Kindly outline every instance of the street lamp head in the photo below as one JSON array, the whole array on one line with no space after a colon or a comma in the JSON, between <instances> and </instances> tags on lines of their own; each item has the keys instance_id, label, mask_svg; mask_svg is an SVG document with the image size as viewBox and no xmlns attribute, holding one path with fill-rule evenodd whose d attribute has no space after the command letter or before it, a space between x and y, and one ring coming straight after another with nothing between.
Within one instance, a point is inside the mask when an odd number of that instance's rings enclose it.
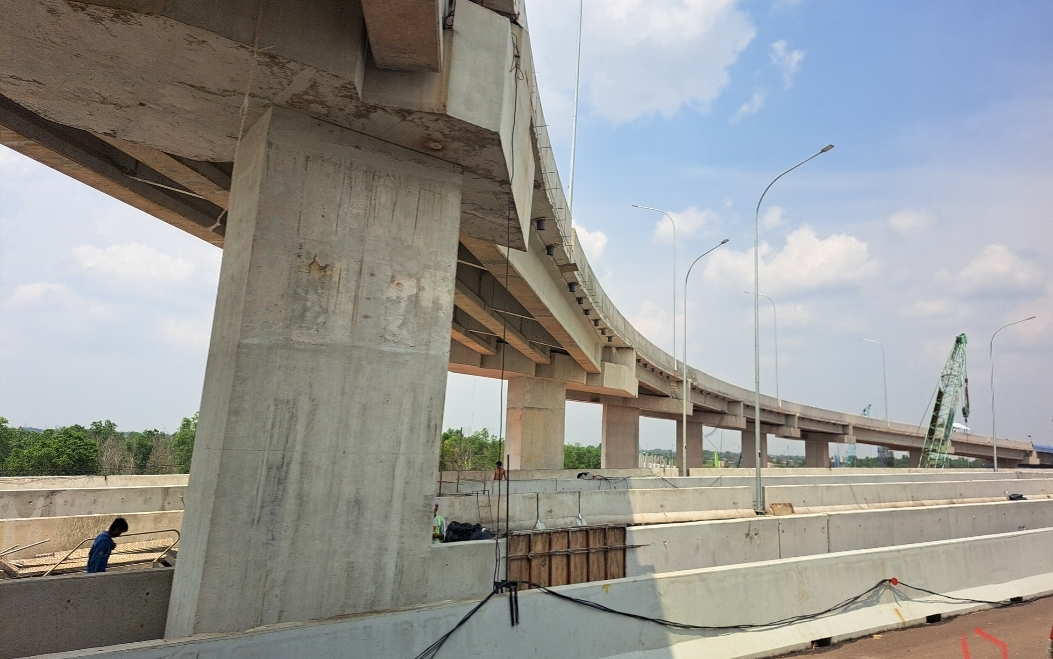
<instances>
[{"instance_id":1,"label":"street lamp head","mask_svg":"<svg viewBox=\"0 0 1053 659\"><path fill-rule=\"evenodd\" d=\"M722 240L720 244L721 245L725 244L729 242L729 239L726 238Z\"/></svg>"},{"instance_id":2,"label":"street lamp head","mask_svg":"<svg viewBox=\"0 0 1053 659\"><path fill-rule=\"evenodd\" d=\"M833 144L829 144L821 149L821 153L825 153L833 149L834 145Z\"/></svg>"}]
</instances>

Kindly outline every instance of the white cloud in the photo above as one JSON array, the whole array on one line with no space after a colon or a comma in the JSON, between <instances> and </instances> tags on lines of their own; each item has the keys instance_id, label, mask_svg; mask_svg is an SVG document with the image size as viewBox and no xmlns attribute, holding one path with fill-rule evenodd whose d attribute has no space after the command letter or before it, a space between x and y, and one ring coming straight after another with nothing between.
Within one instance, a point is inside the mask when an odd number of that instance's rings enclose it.
<instances>
[{"instance_id":1,"label":"white cloud","mask_svg":"<svg viewBox=\"0 0 1053 659\"><path fill-rule=\"evenodd\" d=\"M680 240L688 239L698 235L703 228L713 223L717 218L716 213L709 209L700 210L694 206L690 206L682 211L669 213L675 222L675 229L676 237ZM656 224L652 237L652 241L667 243L673 241L674 229L673 223L667 218L663 216Z\"/></svg>"},{"instance_id":2,"label":"white cloud","mask_svg":"<svg viewBox=\"0 0 1053 659\"><path fill-rule=\"evenodd\" d=\"M910 209L905 209L892 214L888 219L888 223L891 229L902 236L906 237L919 234L936 223L933 217L927 213Z\"/></svg>"},{"instance_id":3,"label":"white cloud","mask_svg":"<svg viewBox=\"0 0 1053 659\"><path fill-rule=\"evenodd\" d=\"M805 55L803 51L796 49L787 52L787 42L784 40L779 40L771 44L770 51L771 62L782 71L784 87L789 90L793 85L795 76L800 70Z\"/></svg>"},{"instance_id":4,"label":"white cloud","mask_svg":"<svg viewBox=\"0 0 1053 659\"><path fill-rule=\"evenodd\" d=\"M950 276L943 272L942 278L954 282L962 291L969 292L1024 290L1042 285L1042 273L1037 267L1013 253L1008 247L998 244L990 244L976 256L956 275Z\"/></svg>"},{"instance_id":5,"label":"white cloud","mask_svg":"<svg viewBox=\"0 0 1053 659\"><path fill-rule=\"evenodd\" d=\"M575 222L573 226L577 236L577 240L584 251L587 258L593 262L597 261L601 258L608 240L607 236L601 230L591 231L591 232Z\"/></svg>"},{"instance_id":6,"label":"white cloud","mask_svg":"<svg viewBox=\"0 0 1053 659\"><path fill-rule=\"evenodd\" d=\"M582 44L581 94L595 112L615 122L626 122L644 116L672 116L685 106L704 111L729 83L729 69L755 36L755 30L746 13L738 8L740 0L609 0L585 5ZM554 107L573 94L574 58L577 21L576 3L554 0L537 0L528 7L532 42L543 99Z\"/></svg>"},{"instance_id":7,"label":"white cloud","mask_svg":"<svg viewBox=\"0 0 1053 659\"><path fill-rule=\"evenodd\" d=\"M761 225L766 228L776 228L786 223L783 218L784 208L777 206L772 206L767 209L761 219Z\"/></svg>"},{"instance_id":8,"label":"white cloud","mask_svg":"<svg viewBox=\"0 0 1053 659\"><path fill-rule=\"evenodd\" d=\"M671 347L672 328L673 318L668 306L671 302L660 305L649 299L644 299L640 304L636 313L629 316L629 320L635 328L657 345L664 350L669 351ZM677 318L677 322L681 322L682 314Z\"/></svg>"},{"instance_id":9,"label":"white cloud","mask_svg":"<svg viewBox=\"0 0 1053 659\"><path fill-rule=\"evenodd\" d=\"M210 342L212 319L210 315L196 318L164 318L160 320L160 330L161 336L166 342L175 347L184 349L197 350L207 349Z\"/></svg>"},{"instance_id":10,"label":"white cloud","mask_svg":"<svg viewBox=\"0 0 1053 659\"><path fill-rule=\"evenodd\" d=\"M101 318L109 315L106 305L84 298L73 293L64 284L49 282L35 282L16 286L3 306L10 309L30 310L47 315L56 314L66 319L82 319L86 317Z\"/></svg>"},{"instance_id":11,"label":"white cloud","mask_svg":"<svg viewBox=\"0 0 1053 659\"><path fill-rule=\"evenodd\" d=\"M946 317L952 314L954 310L954 306L951 301L945 298L939 298L930 300L918 300L901 311L904 316L916 318L923 318Z\"/></svg>"},{"instance_id":12,"label":"white cloud","mask_svg":"<svg viewBox=\"0 0 1053 659\"><path fill-rule=\"evenodd\" d=\"M755 89L750 100L740 106L735 114L729 121L734 124L740 123L744 117L755 114L763 107L766 97L764 91L760 89Z\"/></svg>"},{"instance_id":13,"label":"white cloud","mask_svg":"<svg viewBox=\"0 0 1053 659\"><path fill-rule=\"evenodd\" d=\"M79 267L88 271L113 275L120 279L141 283L159 282L178 282L187 280L194 274L195 266L193 262L164 254L155 248L137 243L114 244L104 249L88 245L81 245L72 249L73 257Z\"/></svg>"},{"instance_id":14,"label":"white cloud","mask_svg":"<svg viewBox=\"0 0 1053 659\"><path fill-rule=\"evenodd\" d=\"M63 297L70 295L68 288L62 284L46 282L39 282L17 286L5 304L9 308L20 308L30 306L43 300L44 296Z\"/></svg>"},{"instance_id":15,"label":"white cloud","mask_svg":"<svg viewBox=\"0 0 1053 659\"><path fill-rule=\"evenodd\" d=\"M869 258L867 244L855 237L844 234L835 234L820 240L810 226L804 226L789 234L782 251L775 251L766 243L761 243L761 291L773 294L807 291L858 283L874 273L877 267ZM753 250L744 251L719 250L713 254L705 272L705 278L721 286L749 287L753 280Z\"/></svg>"}]
</instances>

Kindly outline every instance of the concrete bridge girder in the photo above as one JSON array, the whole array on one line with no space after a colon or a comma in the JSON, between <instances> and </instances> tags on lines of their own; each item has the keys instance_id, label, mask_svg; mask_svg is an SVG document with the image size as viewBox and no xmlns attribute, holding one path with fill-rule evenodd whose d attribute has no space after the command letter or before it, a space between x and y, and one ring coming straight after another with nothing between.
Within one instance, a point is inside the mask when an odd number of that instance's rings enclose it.
<instances>
[{"instance_id":1,"label":"concrete bridge girder","mask_svg":"<svg viewBox=\"0 0 1053 659\"><path fill-rule=\"evenodd\" d=\"M470 2L461 3L443 48L446 64L441 72L385 71L366 64L366 27L360 4L331 0L309 0L284 13L278 4L265 5L262 13L204 3L171 3L98 0L74 4L53 0L28 3L2 0L0 93L48 120L171 155L201 161L233 162L242 126L252 125L270 104L297 109L342 126L463 166L462 233L524 250L533 194L534 166L531 132L532 69L516 68L515 63L530 58L529 38L506 18ZM70 80L91 80L91 87L66 84ZM516 220L510 232L508 223L510 208Z\"/></svg>"}]
</instances>

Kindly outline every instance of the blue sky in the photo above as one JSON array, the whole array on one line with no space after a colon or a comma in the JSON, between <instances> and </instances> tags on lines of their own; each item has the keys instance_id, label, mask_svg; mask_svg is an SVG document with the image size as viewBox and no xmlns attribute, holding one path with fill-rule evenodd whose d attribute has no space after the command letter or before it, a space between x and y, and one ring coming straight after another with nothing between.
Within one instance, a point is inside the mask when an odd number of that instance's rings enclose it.
<instances>
[{"instance_id":1,"label":"blue sky","mask_svg":"<svg viewBox=\"0 0 1053 659\"><path fill-rule=\"evenodd\" d=\"M880 340L887 349L890 417L898 421L919 423L956 333L968 334L974 429L990 432L987 342L998 325L1034 314L1039 318L1001 333L997 339L999 434L1053 444L1053 285L1050 278L1053 204L1048 198L1053 165L1053 4L1046 2L927 2L586 0L575 218L604 286L626 316L662 347L672 342L671 242L657 215L631 208L632 203L663 208L678 219L680 276L686 263L725 236L732 240L692 274L688 310L689 362L743 387L752 384L752 307L749 297L753 206L770 178L831 142L837 147L781 180L766 198L762 231L762 290L775 300L779 316L780 393L787 399L855 412L872 403L875 416L883 414L880 351L862 337ZM23 425L48 426L110 417L126 428L175 427L199 402L220 251L5 150L0 166L0 413ZM576 0L527 0L529 23L544 108L566 183L569 148ZM451 375L445 425L496 428L501 400L493 380ZM568 407L568 441L599 442L599 409L574 403ZM770 306L762 308L763 390L775 393ZM672 423L645 420L641 426L643 446L672 448ZM724 448L738 448L728 432Z\"/></svg>"}]
</instances>

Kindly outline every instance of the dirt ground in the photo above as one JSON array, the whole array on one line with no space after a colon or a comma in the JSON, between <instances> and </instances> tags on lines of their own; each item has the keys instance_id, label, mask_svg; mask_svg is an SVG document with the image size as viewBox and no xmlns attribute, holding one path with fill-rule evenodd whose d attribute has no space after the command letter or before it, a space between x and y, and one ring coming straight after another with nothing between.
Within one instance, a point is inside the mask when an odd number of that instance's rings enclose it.
<instances>
[{"instance_id":1,"label":"dirt ground","mask_svg":"<svg viewBox=\"0 0 1053 659\"><path fill-rule=\"evenodd\" d=\"M1053 597L1005 608L987 610L912 628L888 632L833 646L785 655L789 657L803 657L820 656L824 659L1000 659L1005 656L1011 659L1046 659L1053 618ZM1004 654L999 642L1004 643L1008 654Z\"/></svg>"}]
</instances>

